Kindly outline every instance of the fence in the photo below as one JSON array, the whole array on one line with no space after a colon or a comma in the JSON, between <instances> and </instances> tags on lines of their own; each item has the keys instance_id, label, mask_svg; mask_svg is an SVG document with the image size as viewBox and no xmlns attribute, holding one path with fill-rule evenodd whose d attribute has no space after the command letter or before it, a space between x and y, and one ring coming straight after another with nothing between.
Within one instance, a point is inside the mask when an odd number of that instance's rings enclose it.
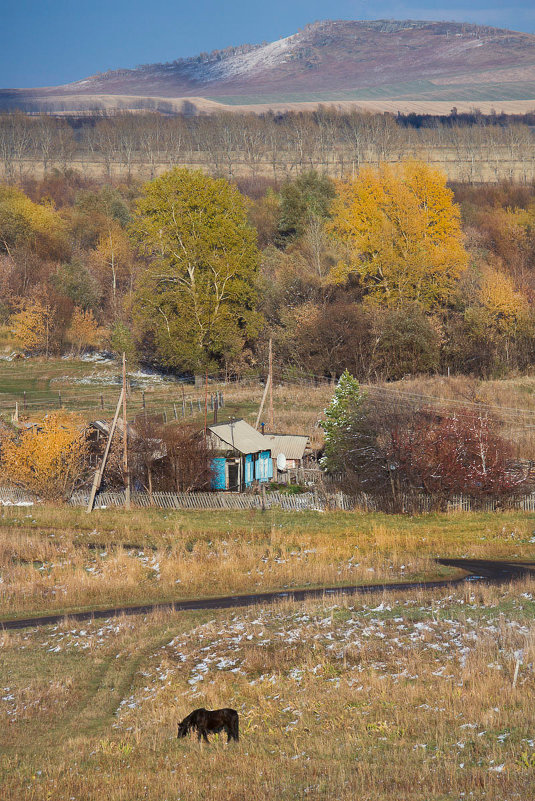
<instances>
[{"instance_id":1,"label":"fence","mask_svg":"<svg viewBox=\"0 0 535 801\"><path fill-rule=\"evenodd\" d=\"M266 492L264 496L258 494L210 492L186 493L154 492L151 496L145 492L132 492L131 497L132 506L140 508L154 507L167 509L200 510L246 510L279 508L285 511L320 510L332 510L397 513L422 514L441 508L445 512L472 511L493 512L509 509L527 512L535 512L535 493L506 500L496 499L476 499L457 495L441 506L434 497L426 495L398 495L395 500L391 495L371 495L360 493L353 497L341 492L328 494L313 492L290 494L279 492ZM26 505L39 501L37 497L19 488L0 487L0 505ZM125 492L105 491L97 495L94 508L121 507L125 505ZM90 494L85 491L75 491L69 500L71 506L87 506Z\"/></svg>"},{"instance_id":2,"label":"fence","mask_svg":"<svg viewBox=\"0 0 535 801\"><path fill-rule=\"evenodd\" d=\"M35 502L36 498L26 491L18 488L0 487L0 505L28 505Z\"/></svg>"},{"instance_id":3,"label":"fence","mask_svg":"<svg viewBox=\"0 0 535 801\"><path fill-rule=\"evenodd\" d=\"M397 494L395 498L391 495L369 495L365 493L359 493L353 500L353 506L363 511L374 512L420 514L435 511L443 511L447 513L465 511L493 512L506 510L514 510L528 512L535 512L535 493L506 499L495 498L479 499L461 495L455 496L445 501L429 495L419 494Z\"/></svg>"},{"instance_id":4,"label":"fence","mask_svg":"<svg viewBox=\"0 0 535 801\"><path fill-rule=\"evenodd\" d=\"M18 414L40 414L58 409L90 413L93 418L105 418L115 410L121 383L114 383L96 388L88 388L81 384L74 384L55 391L40 391L4 392L0 393L0 413L14 413L18 406ZM130 420L142 416L149 418L157 416L164 422L200 415L206 409L212 414L224 408L225 400L223 391L210 385L207 393L200 395L195 392L192 385L176 382L160 387L154 385L146 388L128 385L128 415Z\"/></svg>"},{"instance_id":5,"label":"fence","mask_svg":"<svg viewBox=\"0 0 535 801\"><path fill-rule=\"evenodd\" d=\"M286 511L337 509L349 511L355 507L355 500L340 492L330 496L320 496L315 493L286 494L278 492L268 492L264 495L256 494L222 493L213 492L181 493L155 492L151 496L144 492L133 492L131 496L131 505L137 507L148 507L152 506L169 509L215 510L219 509L236 510L246 510L278 507ZM125 492L101 492L96 496L95 508L125 506ZM74 493L70 500L70 505L81 506L87 505L89 498L88 493L80 491Z\"/></svg>"},{"instance_id":6,"label":"fence","mask_svg":"<svg viewBox=\"0 0 535 801\"><path fill-rule=\"evenodd\" d=\"M278 484L322 484L331 485L339 483L342 477L341 474L328 474L318 468L308 468L299 467L295 468L289 468L283 472L276 470L272 481Z\"/></svg>"}]
</instances>

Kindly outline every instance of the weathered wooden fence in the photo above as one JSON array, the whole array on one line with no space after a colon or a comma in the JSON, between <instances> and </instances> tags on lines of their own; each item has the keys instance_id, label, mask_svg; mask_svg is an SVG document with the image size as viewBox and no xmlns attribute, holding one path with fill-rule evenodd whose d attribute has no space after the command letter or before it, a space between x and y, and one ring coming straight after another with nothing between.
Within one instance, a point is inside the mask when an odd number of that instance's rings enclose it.
<instances>
[{"instance_id":1,"label":"weathered wooden fence","mask_svg":"<svg viewBox=\"0 0 535 801\"><path fill-rule=\"evenodd\" d=\"M341 474L328 474L318 468L300 467L295 468L289 468L284 471L276 470L272 480L279 484L307 484L305 485L319 484L332 485L340 482L342 477Z\"/></svg>"},{"instance_id":2,"label":"weathered wooden fence","mask_svg":"<svg viewBox=\"0 0 535 801\"><path fill-rule=\"evenodd\" d=\"M508 509L529 512L535 511L535 493L506 499L489 498L485 499L476 499L461 495L455 496L443 503L437 498L423 494L398 494L395 498L390 495L370 495L360 492L353 500L353 507L364 511L375 512L419 514L442 510L448 513L462 511L476 511L489 512L502 511Z\"/></svg>"},{"instance_id":3,"label":"weathered wooden fence","mask_svg":"<svg viewBox=\"0 0 535 801\"><path fill-rule=\"evenodd\" d=\"M249 494L208 492L184 493L154 492L151 497L147 492L132 492L131 497L131 505L137 507L148 507L152 506L169 509L185 509L208 510L224 509L231 510L245 510L277 507L288 511L335 509L352 510L355 505L354 500L340 492L327 497L312 493L287 494L276 492L268 492L263 496L259 494ZM95 508L125 506L125 492L104 492L98 494L95 501ZM81 506L87 505L89 497L88 493L80 491L74 493L70 500L70 505Z\"/></svg>"},{"instance_id":4,"label":"weathered wooden fence","mask_svg":"<svg viewBox=\"0 0 535 801\"><path fill-rule=\"evenodd\" d=\"M259 494L209 492L201 493L180 493L154 492L151 497L147 492L133 492L131 496L132 506L142 508L155 507L169 509L215 510L219 509L240 510L279 508L286 511L317 510L341 510L350 511L356 509L368 512L425 513L440 508L435 498L425 495L400 495L394 500L390 495L380 496L361 493L353 497L340 492L326 494L315 492L288 494L280 492L266 492L264 498ZM469 511L493 512L508 509L535 513L535 493L503 501L499 499L475 499L464 496L456 496L441 506L444 512ZM0 505L23 505L39 502L37 497L20 488L0 487ZM125 492L100 492L96 497L95 508L125 506ZM68 502L74 506L87 506L89 495L87 491L76 491Z\"/></svg>"},{"instance_id":5,"label":"weathered wooden fence","mask_svg":"<svg viewBox=\"0 0 535 801\"><path fill-rule=\"evenodd\" d=\"M17 488L4 487L0 487L0 505L23 505L30 504L36 501L37 499L25 490Z\"/></svg>"},{"instance_id":6,"label":"weathered wooden fence","mask_svg":"<svg viewBox=\"0 0 535 801\"><path fill-rule=\"evenodd\" d=\"M446 503L440 504L437 499L427 495L398 495L395 499L390 495L370 495L362 493L352 497L342 492L328 493L309 492L294 494L279 492L266 492L264 498L259 494L216 492L179 493L155 492L151 496L145 492L134 492L131 496L132 507L155 507L171 509L214 510L218 509L241 510L278 508L289 511L312 510L341 510L348 511L356 509L367 512L376 512L420 514L438 510L447 512L466 511L477 511L492 512L507 509L514 509L527 512L535 512L535 493L503 501L498 499L475 499L464 496L455 496ZM103 492L97 495L95 503L96 508L125 506L125 492ZM88 492L75 492L70 500L71 505L81 506L88 505Z\"/></svg>"}]
</instances>

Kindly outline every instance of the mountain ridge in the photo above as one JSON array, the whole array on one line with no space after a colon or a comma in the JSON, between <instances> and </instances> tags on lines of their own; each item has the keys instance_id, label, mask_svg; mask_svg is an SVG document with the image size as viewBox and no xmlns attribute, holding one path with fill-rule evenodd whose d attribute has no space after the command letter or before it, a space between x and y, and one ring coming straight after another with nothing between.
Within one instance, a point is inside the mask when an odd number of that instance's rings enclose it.
<instances>
[{"instance_id":1,"label":"mountain ridge","mask_svg":"<svg viewBox=\"0 0 535 801\"><path fill-rule=\"evenodd\" d=\"M22 106L26 102L74 96L129 96L171 98L201 97L234 105L282 101L299 102L299 95L326 94L323 102L342 94L378 92L387 100L418 100L418 82L432 83L431 92L437 99L445 98L469 101L471 84L475 100L481 100L481 87L489 86L489 101L493 94L500 100L535 100L535 35L474 24L417 20L384 20L368 21L322 20L306 26L294 34L271 42L239 45L172 61L98 73L78 81L54 87L0 90L0 105ZM413 85L408 96L402 89Z\"/></svg>"}]
</instances>

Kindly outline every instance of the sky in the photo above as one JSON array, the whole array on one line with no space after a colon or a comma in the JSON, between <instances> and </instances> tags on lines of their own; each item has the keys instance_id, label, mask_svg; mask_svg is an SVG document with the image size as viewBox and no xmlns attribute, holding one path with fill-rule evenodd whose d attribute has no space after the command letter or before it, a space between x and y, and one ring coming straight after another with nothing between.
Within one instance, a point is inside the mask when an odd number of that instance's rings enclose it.
<instances>
[{"instance_id":1,"label":"sky","mask_svg":"<svg viewBox=\"0 0 535 801\"><path fill-rule=\"evenodd\" d=\"M535 33L535 3L531 0L470 0L397 2L390 0L45 0L44 0L0 0L0 88L47 86L71 82L108 69L129 68L142 64L168 61L234 45L270 41L290 35L308 23L324 19L417 19L466 21Z\"/></svg>"}]
</instances>

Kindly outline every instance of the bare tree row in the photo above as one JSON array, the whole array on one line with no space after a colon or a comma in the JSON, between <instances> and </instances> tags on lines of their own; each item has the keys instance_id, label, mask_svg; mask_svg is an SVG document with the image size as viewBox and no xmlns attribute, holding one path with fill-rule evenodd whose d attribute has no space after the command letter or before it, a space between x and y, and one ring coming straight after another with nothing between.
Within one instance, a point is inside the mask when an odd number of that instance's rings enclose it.
<instances>
[{"instance_id":1,"label":"bare tree row","mask_svg":"<svg viewBox=\"0 0 535 801\"><path fill-rule=\"evenodd\" d=\"M399 125L393 115L341 111L326 107L312 112L293 112L282 115L224 114L207 116L167 117L155 113L137 114L128 113L70 121L45 115L31 116L18 112L0 115L0 176L9 181L20 179L38 164L45 174L53 167L64 169L73 165L98 164L109 178L115 170L127 178L137 175L150 177L177 164L202 166L214 174L232 178L237 174L264 175L279 180L313 166L335 176L355 172L364 164L398 161L405 158L417 157L442 165L451 176L463 181L508 179L532 180L535 172L535 133L529 126L518 122L502 125L444 125L437 123L432 127L412 128Z\"/></svg>"}]
</instances>

